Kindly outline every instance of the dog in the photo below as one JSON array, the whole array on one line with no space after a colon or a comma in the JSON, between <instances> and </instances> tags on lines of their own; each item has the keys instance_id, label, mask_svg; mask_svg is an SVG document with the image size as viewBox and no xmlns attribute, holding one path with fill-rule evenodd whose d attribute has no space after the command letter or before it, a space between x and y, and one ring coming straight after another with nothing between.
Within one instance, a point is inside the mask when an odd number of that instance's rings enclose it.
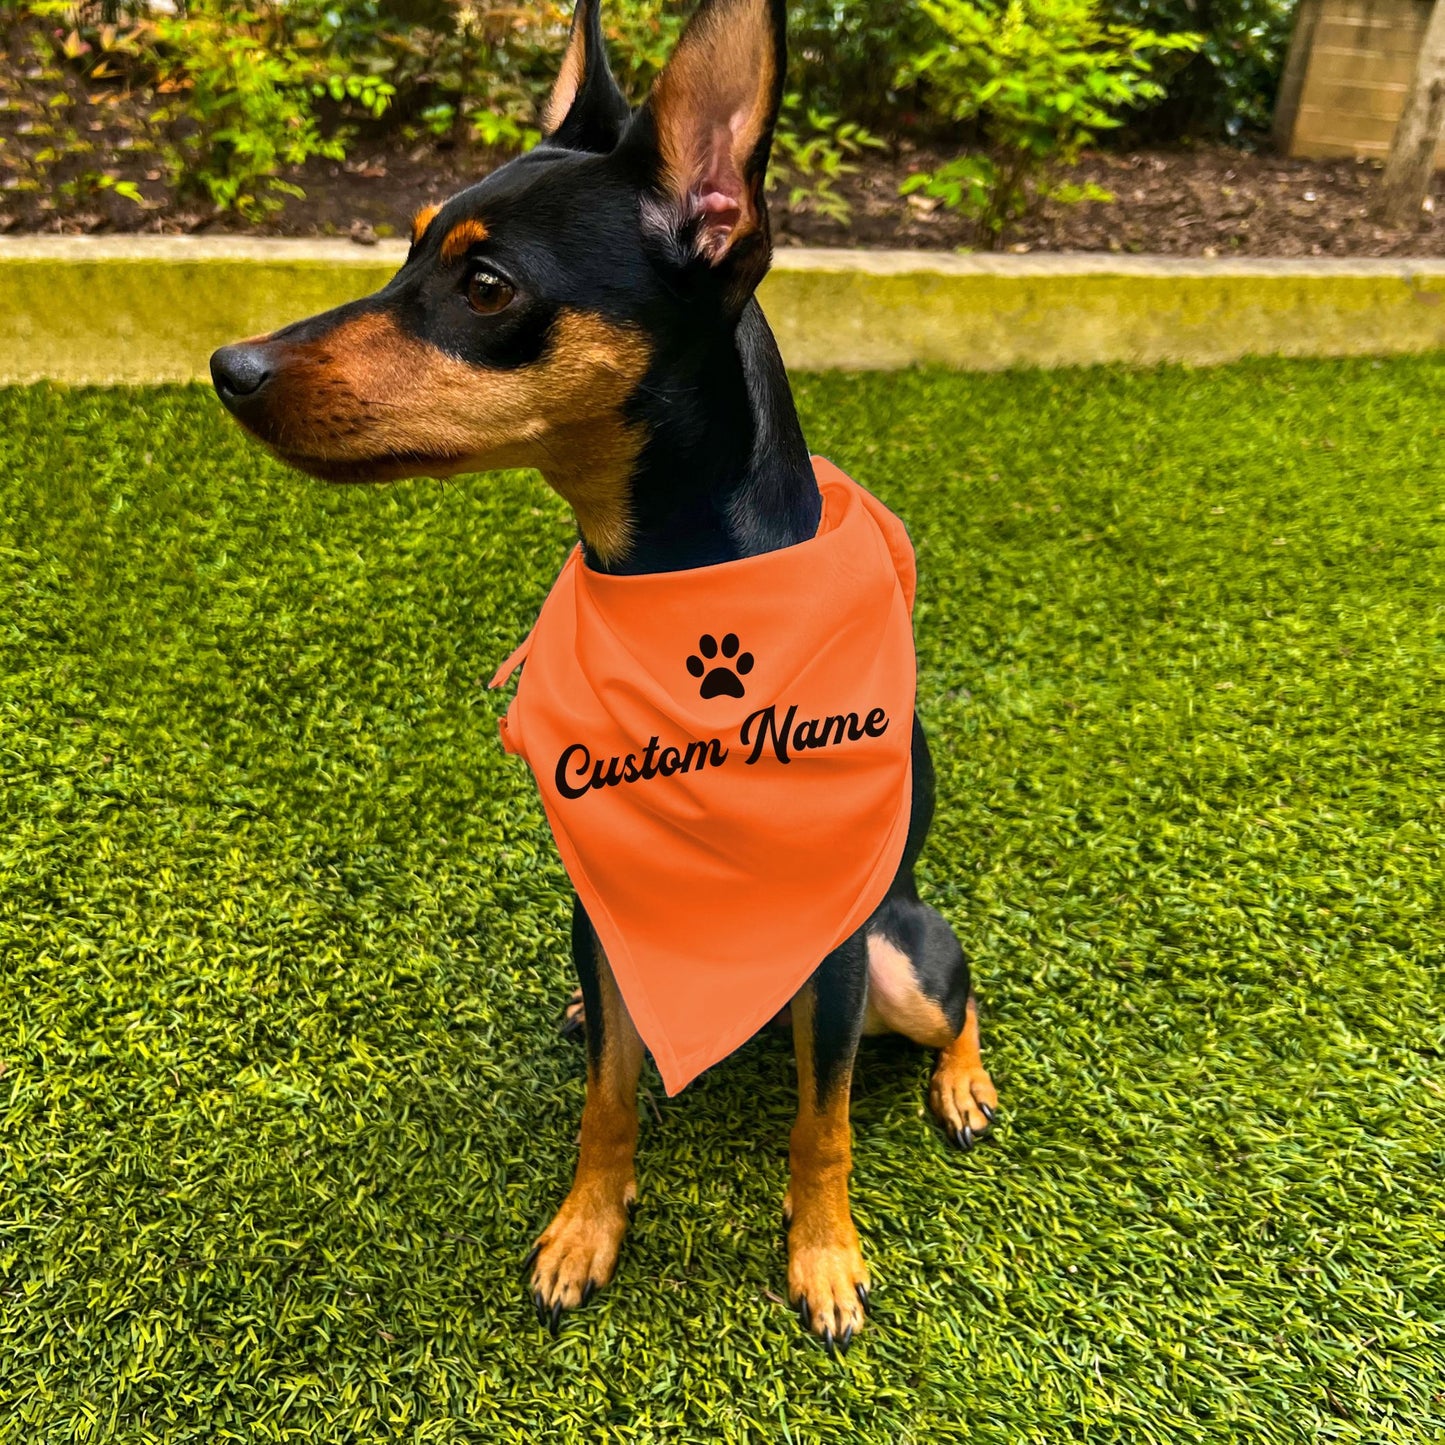
<instances>
[{"instance_id":1,"label":"dog","mask_svg":"<svg viewBox=\"0 0 1445 1445\"><path fill-rule=\"evenodd\" d=\"M214 353L210 368L220 401L244 427L290 466L324 481L358 483L534 467L571 507L588 567L626 578L753 558L810 539L820 524L820 494L779 352L754 294L772 259L764 181L785 78L784 0L702 0L642 106L633 112L608 69L596 0L579 0L537 147L415 219L406 262L378 293ZM787 1290L803 1324L831 1352L846 1351L865 1319L870 1280L850 1212L850 1081L860 1036L893 1031L938 1052L928 1102L948 1141L967 1150L991 1128L999 1100L980 1056L978 1012L962 947L941 914L919 899L913 870L934 815L934 770L916 711L912 721L911 811L901 866L867 924L830 952L790 1004L800 1102L790 1141ZM636 1088L645 1050L584 907L574 900L572 950L586 1015L587 1079L575 1183L523 1266L538 1315L555 1335L561 1317L611 1281L635 1199Z\"/></svg>"}]
</instances>

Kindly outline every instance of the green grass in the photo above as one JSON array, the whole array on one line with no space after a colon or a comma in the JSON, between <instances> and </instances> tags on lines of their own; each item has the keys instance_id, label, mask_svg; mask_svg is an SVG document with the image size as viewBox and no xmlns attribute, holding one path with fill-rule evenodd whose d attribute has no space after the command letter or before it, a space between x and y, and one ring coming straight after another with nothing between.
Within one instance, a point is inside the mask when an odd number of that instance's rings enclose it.
<instances>
[{"instance_id":1,"label":"green grass","mask_svg":"<svg viewBox=\"0 0 1445 1445\"><path fill-rule=\"evenodd\" d=\"M785 1039L760 1038L672 1102L645 1073L640 1212L615 1284L551 1341L529 1312L516 1266L568 1187L584 1059L552 1031L568 982L565 885L527 774L501 753L485 678L523 633L569 543L563 508L529 476L339 491L301 480L259 455L200 390L0 393L0 1442L684 1441L1401 1442L1445 1441L1445 774L1445 357L1177 371L801 378L809 438L903 514L919 547L921 695L944 799L924 880L972 954L1006 1127L968 1158L947 1150L922 1114L928 1060L891 1040L865 1044L855 1089L855 1210L877 1286L871 1326L843 1365L828 1362L777 1301L792 1067Z\"/></svg>"}]
</instances>

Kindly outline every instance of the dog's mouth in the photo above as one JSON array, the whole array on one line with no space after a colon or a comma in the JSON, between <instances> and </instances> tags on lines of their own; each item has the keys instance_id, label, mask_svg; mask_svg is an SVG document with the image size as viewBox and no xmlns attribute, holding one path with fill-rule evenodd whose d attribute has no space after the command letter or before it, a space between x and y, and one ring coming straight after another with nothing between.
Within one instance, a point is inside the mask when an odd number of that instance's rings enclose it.
<instances>
[{"instance_id":1,"label":"dog's mouth","mask_svg":"<svg viewBox=\"0 0 1445 1445\"><path fill-rule=\"evenodd\" d=\"M472 460L466 457L415 453L402 453L379 457L335 459L293 450L267 441L268 449L289 467L324 482L349 485L379 484L418 478L442 479L478 468Z\"/></svg>"}]
</instances>

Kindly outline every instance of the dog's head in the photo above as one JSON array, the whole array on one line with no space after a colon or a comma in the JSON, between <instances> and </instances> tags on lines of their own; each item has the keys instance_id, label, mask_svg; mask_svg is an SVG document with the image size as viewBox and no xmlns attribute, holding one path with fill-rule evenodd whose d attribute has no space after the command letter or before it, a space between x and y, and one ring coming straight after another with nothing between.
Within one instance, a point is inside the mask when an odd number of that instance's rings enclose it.
<instances>
[{"instance_id":1,"label":"dog's head","mask_svg":"<svg viewBox=\"0 0 1445 1445\"><path fill-rule=\"evenodd\" d=\"M392 281L370 297L216 352L210 364L219 398L243 425L290 465L329 481L377 481L521 466L540 468L572 505L589 543L603 555L625 544L627 521L621 493L648 431L635 402L656 360L732 329L770 262L770 239L763 189L785 62L784 0L703 0L642 107L632 114L606 64L596 0L578 0L561 69L543 116L544 142L444 203L416 216L408 258Z\"/></svg>"}]
</instances>

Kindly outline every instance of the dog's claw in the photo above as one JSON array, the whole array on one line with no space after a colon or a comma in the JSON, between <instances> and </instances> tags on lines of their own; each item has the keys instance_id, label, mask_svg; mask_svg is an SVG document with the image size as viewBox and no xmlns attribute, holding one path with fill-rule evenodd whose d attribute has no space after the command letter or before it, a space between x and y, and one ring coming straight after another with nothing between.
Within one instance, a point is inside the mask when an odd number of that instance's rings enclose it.
<instances>
[{"instance_id":1,"label":"dog's claw","mask_svg":"<svg viewBox=\"0 0 1445 1445\"><path fill-rule=\"evenodd\" d=\"M595 1291L595 1281L589 1278L583 1290L581 1297L581 1305L584 1306L589 1302Z\"/></svg>"},{"instance_id":2,"label":"dog's claw","mask_svg":"<svg viewBox=\"0 0 1445 1445\"><path fill-rule=\"evenodd\" d=\"M975 1142L975 1136L970 1125L965 1124L962 1131L963 1139L963 1146L965 1150L971 1150Z\"/></svg>"},{"instance_id":3,"label":"dog's claw","mask_svg":"<svg viewBox=\"0 0 1445 1445\"><path fill-rule=\"evenodd\" d=\"M799 1316L805 1330L811 1330L811 1313L809 1303L807 1298L804 1294L800 1299L798 1307Z\"/></svg>"},{"instance_id":4,"label":"dog's claw","mask_svg":"<svg viewBox=\"0 0 1445 1445\"><path fill-rule=\"evenodd\" d=\"M854 1337L855 1327L850 1323L838 1339L837 1348L840 1355L846 1356Z\"/></svg>"},{"instance_id":5,"label":"dog's claw","mask_svg":"<svg viewBox=\"0 0 1445 1445\"><path fill-rule=\"evenodd\" d=\"M561 1300L557 1300L553 1305L547 1323L551 1335L555 1338L558 1333L563 1308Z\"/></svg>"},{"instance_id":6,"label":"dog's claw","mask_svg":"<svg viewBox=\"0 0 1445 1445\"><path fill-rule=\"evenodd\" d=\"M532 1301L539 1323L545 1324L546 1320L546 1308L544 1299L540 1291L534 1291L532 1297Z\"/></svg>"},{"instance_id":7,"label":"dog's claw","mask_svg":"<svg viewBox=\"0 0 1445 1445\"><path fill-rule=\"evenodd\" d=\"M831 1327L825 1327L822 1339L823 1346L826 1354L832 1357L835 1353L835 1337Z\"/></svg>"},{"instance_id":8,"label":"dog's claw","mask_svg":"<svg viewBox=\"0 0 1445 1445\"><path fill-rule=\"evenodd\" d=\"M996 1117L996 1110L983 1101L978 1101L978 1107L990 1125L992 1125Z\"/></svg>"},{"instance_id":9,"label":"dog's claw","mask_svg":"<svg viewBox=\"0 0 1445 1445\"><path fill-rule=\"evenodd\" d=\"M860 1283L855 1285L855 1291L860 1303L866 1311L868 1307L869 1301L869 1290L864 1284Z\"/></svg>"},{"instance_id":10,"label":"dog's claw","mask_svg":"<svg viewBox=\"0 0 1445 1445\"><path fill-rule=\"evenodd\" d=\"M522 1262L519 1273L524 1276L527 1274L535 1263L540 1253L541 1246L538 1242L529 1252Z\"/></svg>"}]
</instances>

